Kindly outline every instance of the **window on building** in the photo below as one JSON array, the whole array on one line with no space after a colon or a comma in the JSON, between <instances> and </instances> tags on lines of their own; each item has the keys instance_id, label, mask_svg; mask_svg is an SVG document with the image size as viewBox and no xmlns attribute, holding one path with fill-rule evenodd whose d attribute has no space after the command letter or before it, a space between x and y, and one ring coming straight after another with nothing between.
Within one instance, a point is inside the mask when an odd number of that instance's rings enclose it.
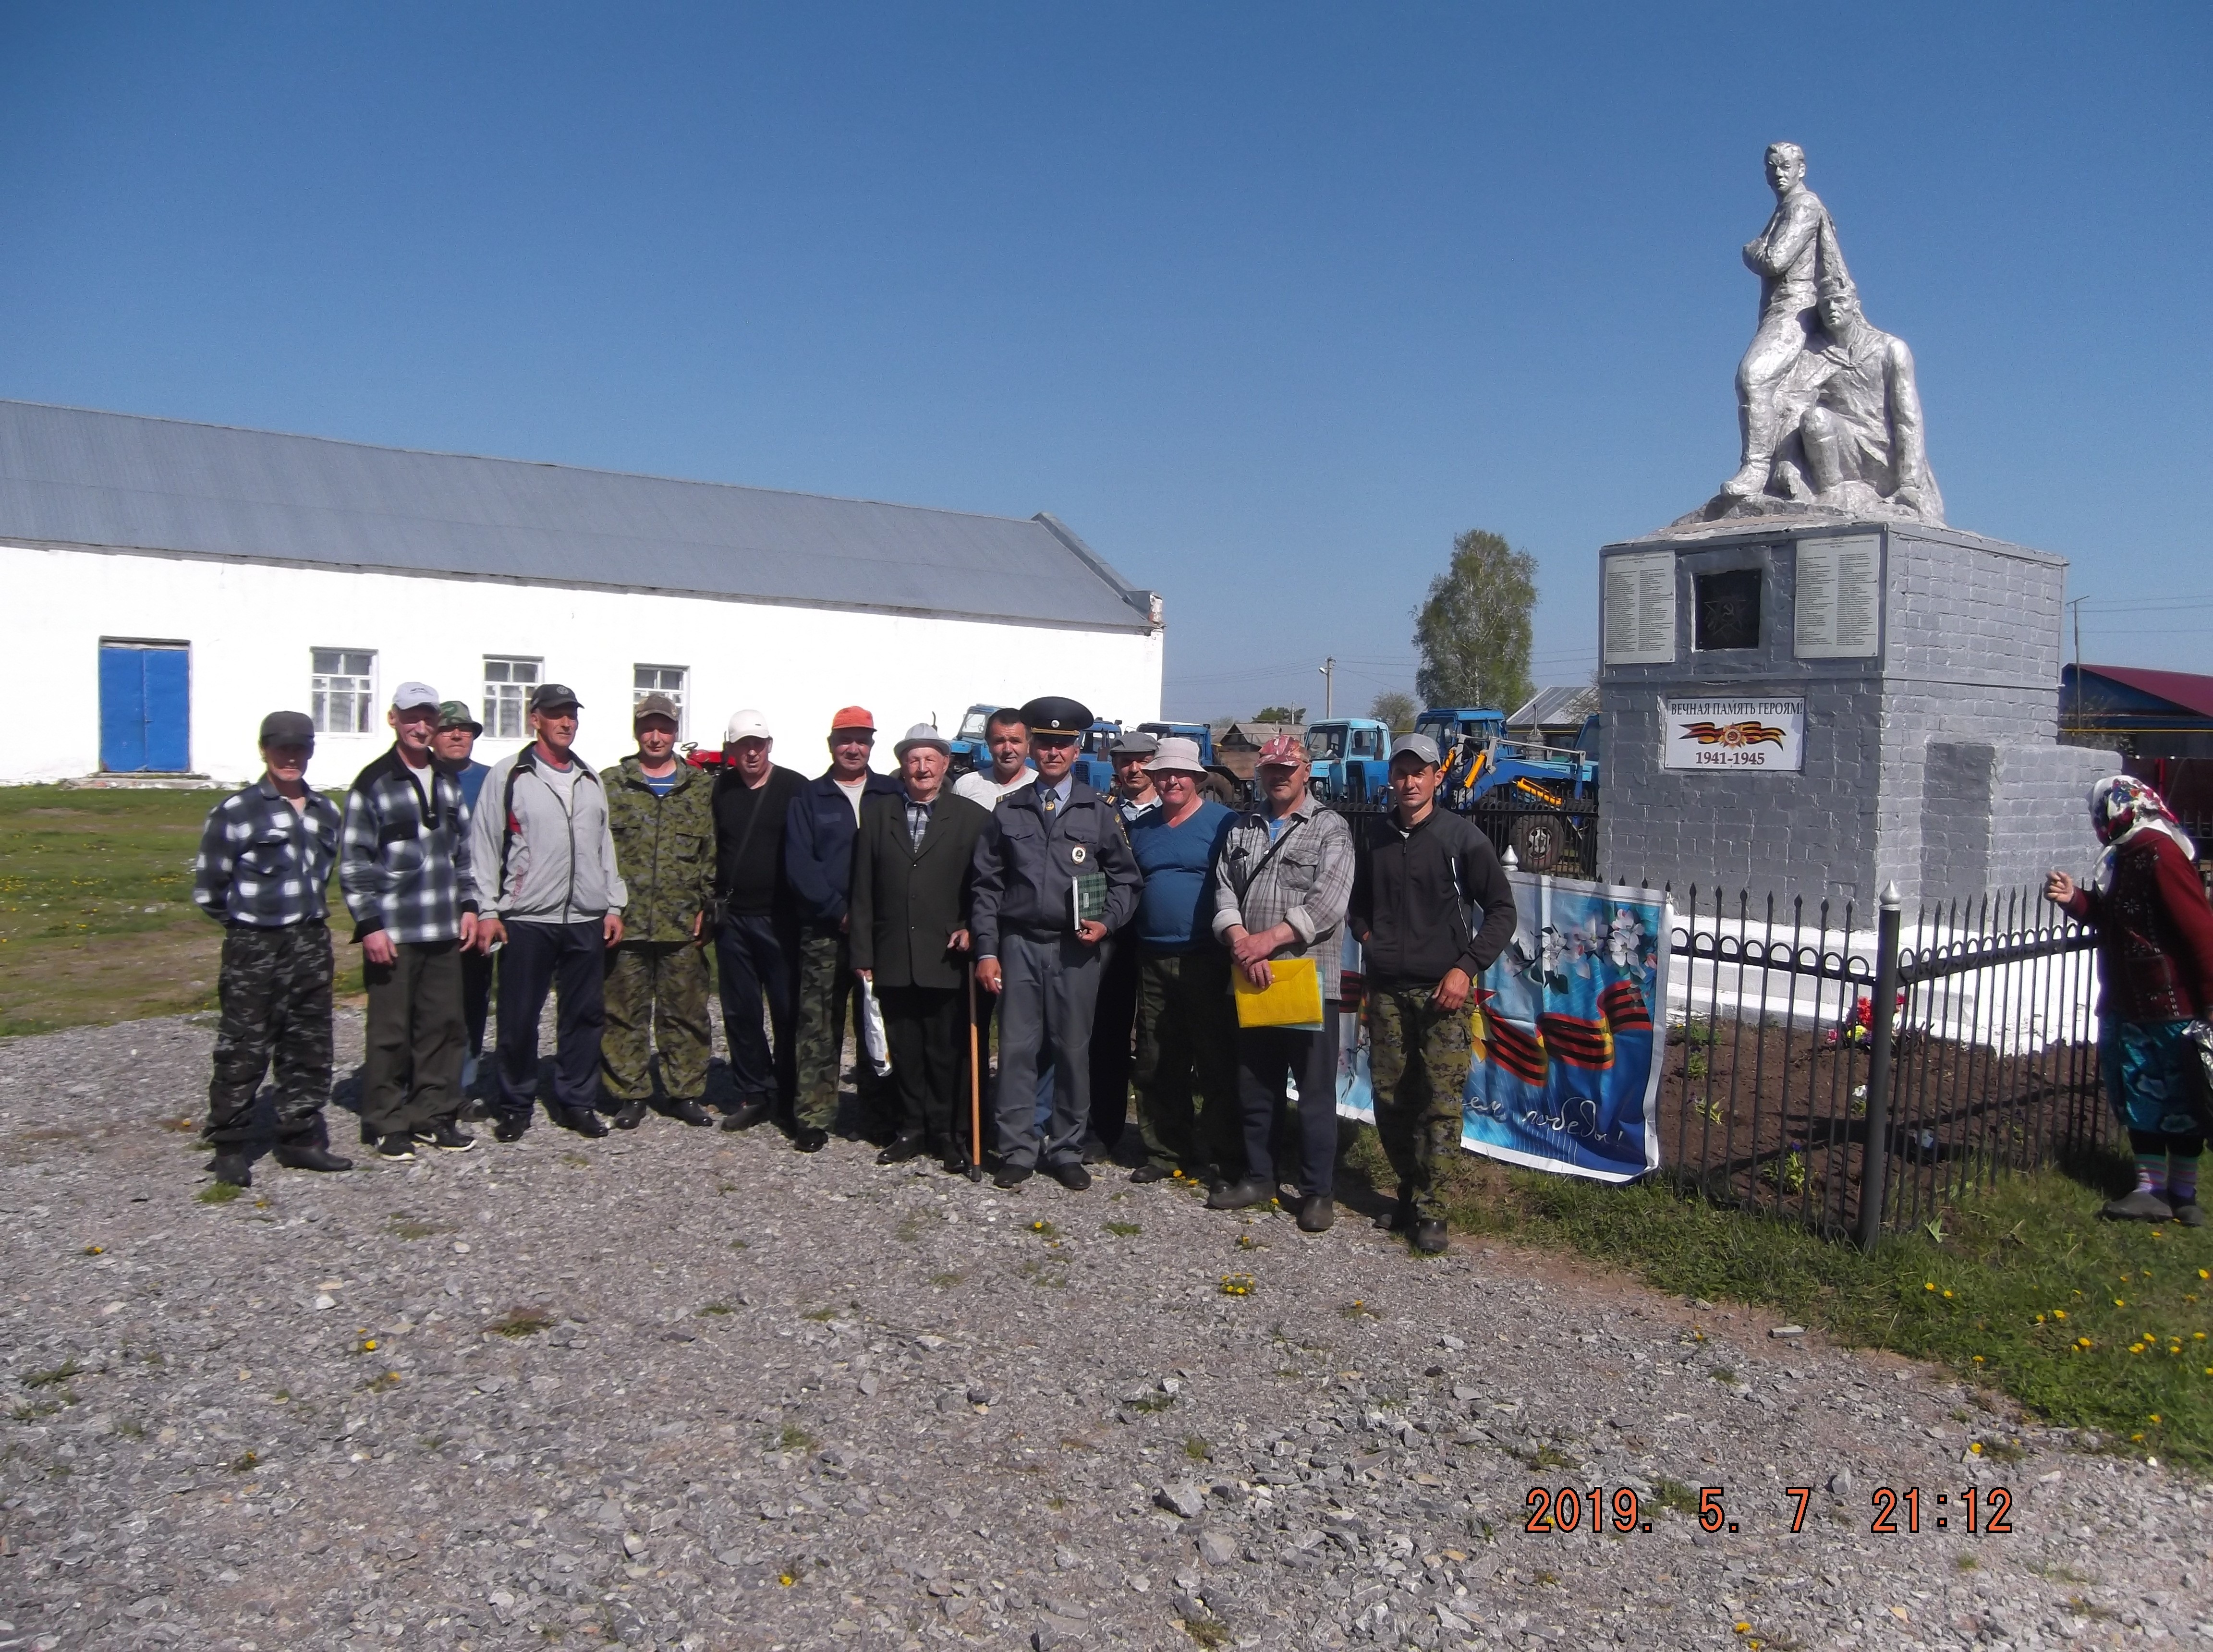
<instances>
[{"instance_id":1,"label":"window on building","mask_svg":"<svg viewBox=\"0 0 2213 1652\"><path fill-rule=\"evenodd\" d=\"M530 694L541 680L542 659L485 655L482 719L487 737L497 739L521 739L527 734L527 710Z\"/></svg>"},{"instance_id":2,"label":"window on building","mask_svg":"<svg viewBox=\"0 0 2213 1652\"><path fill-rule=\"evenodd\" d=\"M311 716L315 731L325 734L361 734L371 732L375 694L374 679L375 651L314 649L311 650Z\"/></svg>"},{"instance_id":3,"label":"window on building","mask_svg":"<svg viewBox=\"0 0 2213 1652\"><path fill-rule=\"evenodd\" d=\"M1699 650L1757 649L1760 644L1761 570L1754 568L1694 575L1695 648Z\"/></svg>"},{"instance_id":4,"label":"window on building","mask_svg":"<svg viewBox=\"0 0 2213 1652\"><path fill-rule=\"evenodd\" d=\"M679 666L634 665L633 708L647 693L658 692L669 698L677 706L680 739L686 735L687 724L686 692L689 669Z\"/></svg>"}]
</instances>

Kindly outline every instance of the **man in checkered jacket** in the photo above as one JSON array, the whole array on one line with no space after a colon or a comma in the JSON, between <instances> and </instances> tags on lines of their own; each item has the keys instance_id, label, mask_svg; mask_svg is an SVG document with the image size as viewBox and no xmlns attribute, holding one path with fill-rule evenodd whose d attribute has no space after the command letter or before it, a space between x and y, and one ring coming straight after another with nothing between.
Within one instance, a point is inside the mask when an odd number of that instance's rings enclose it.
<instances>
[{"instance_id":1,"label":"man in checkered jacket","mask_svg":"<svg viewBox=\"0 0 2213 1652\"><path fill-rule=\"evenodd\" d=\"M338 843L341 817L331 800L307 787L303 776L314 744L313 723L302 713L279 711L265 717L259 739L265 765L264 777L221 802L208 815L195 868L193 898L209 917L226 925L218 983L221 1009L204 1137L217 1149L211 1170L216 1180L242 1187L251 1184L249 1152L256 1094L273 1057L277 1088L276 1161L292 1168L347 1171L351 1162L327 1151L323 1114L332 1080L332 958L326 892Z\"/></svg>"},{"instance_id":2,"label":"man in checkered jacket","mask_svg":"<svg viewBox=\"0 0 2213 1652\"><path fill-rule=\"evenodd\" d=\"M477 944L477 902L470 874L468 820L457 778L432 762L431 740L438 717L439 696L429 686L410 681L397 690L387 718L395 733L394 747L361 771L348 796L338 876L362 951L369 999L362 1110L363 1136L385 1161L410 1161L418 1143L464 1152L474 1143L456 1124L463 1097L460 1077L466 1045L461 954Z\"/></svg>"}]
</instances>

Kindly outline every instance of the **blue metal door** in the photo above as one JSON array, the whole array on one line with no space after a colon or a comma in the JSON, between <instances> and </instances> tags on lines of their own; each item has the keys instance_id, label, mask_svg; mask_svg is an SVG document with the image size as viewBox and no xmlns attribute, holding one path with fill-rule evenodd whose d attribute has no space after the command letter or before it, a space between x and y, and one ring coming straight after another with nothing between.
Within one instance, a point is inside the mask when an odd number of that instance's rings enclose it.
<instances>
[{"instance_id":1,"label":"blue metal door","mask_svg":"<svg viewBox=\"0 0 2213 1652\"><path fill-rule=\"evenodd\" d=\"M100 660L101 766L109 772L186 771L190 768L189 726L189 651L186 647L102 643Z\"/></svg>"}]
</instances>

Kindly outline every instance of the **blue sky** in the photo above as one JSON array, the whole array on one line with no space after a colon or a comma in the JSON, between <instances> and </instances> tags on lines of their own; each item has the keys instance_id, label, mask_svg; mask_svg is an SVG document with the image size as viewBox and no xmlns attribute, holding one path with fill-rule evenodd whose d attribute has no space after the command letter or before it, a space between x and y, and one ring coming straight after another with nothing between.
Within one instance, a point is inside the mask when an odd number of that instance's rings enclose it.
<instances>
[{"instance_id":1,"label":"blue sky","mask_svg":"<svg viewBox=\"0 0 2213 1652\"><path fill-rule=\"evenodd\" d=\"M2212 671L2213 568L2204 499L2213 474L2213 334L2197 311L2212 269L2213 7L1863 6L1788 14L1771 7L303 6L0 4L0 396L1020 515L1053 509L1131 577L1167 593L1170 713L1247 715L1270 699L1320 706L1319 661L1338 656L1339 711L1411 680L1409 613L1462 527L1493 527L1539 557L1538 678L1578 681L1594 661L1595 549L1692 509L1734 466L1732 375L1757 304L1737 250L1765 222L1764 144L1802 142L1872 319L1916 351L1936 471L1954 524L2065 553L2090 659Z\"/></svg>"}]
</instances>

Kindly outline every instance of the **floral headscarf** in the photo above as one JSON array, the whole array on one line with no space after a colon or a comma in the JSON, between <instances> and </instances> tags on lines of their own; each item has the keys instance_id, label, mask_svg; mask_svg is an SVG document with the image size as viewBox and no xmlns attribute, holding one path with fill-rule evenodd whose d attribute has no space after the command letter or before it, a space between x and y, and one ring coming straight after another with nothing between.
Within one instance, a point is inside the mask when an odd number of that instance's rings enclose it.
<instances>
[{"instance_id":1,"label":"floral headscarf","mask_svg":"<svg viewBox=\"0 0 2213 1652\"><path fill-rule=\"evenodd\" d=\"M2145 831L2158 832L2173 839L2187 858L2195 858L2195 847L2159 793L2141 779L2125 774L2108 777L2094 783L2088 795L2088 806L2094 832L2105 848L2094 882L2100 890L2109 887L2113 866L2119 850Z\"/></svg>"}]
</instances>

